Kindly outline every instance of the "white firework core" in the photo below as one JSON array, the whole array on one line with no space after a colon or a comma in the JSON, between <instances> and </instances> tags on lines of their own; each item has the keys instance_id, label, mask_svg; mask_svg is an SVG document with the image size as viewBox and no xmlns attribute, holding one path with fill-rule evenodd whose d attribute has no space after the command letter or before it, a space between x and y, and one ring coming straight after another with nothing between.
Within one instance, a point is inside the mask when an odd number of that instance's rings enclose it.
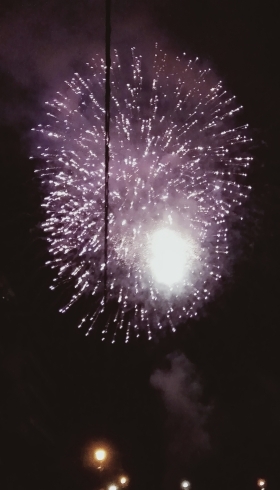
<instances>
[{"instance_id":1,"label":"white firework core","mask_svg":"<svg viewBox=\"0 0 280 490\"><path fill-rule=\"evenodd\" d=\"M188 250L187 242L182 239L178 233L170 229L161 229L153 233L151 244L150 257L150 262L153 278L158 282L170 286L183 282L187 274L186 263L190 259L190 255L192 255L191 248Z\"/></svg>"},{"instance_id":2,"label":"white firework core","mask_svg":"<svg viewBox=\"0 0 280 490\"><path fill-rule=\"evenodd\" d=\"M57 270L55 284L70 282L71 296L62 313L83 297L89 298L88 307L79 326L84 326L87 335L103 317L102 338L109 332L114 343L118 329L124 329L126 342L132 334L138 337L142 328L150 339L154 331L169 327L174 331L177 325L196 315L199 308L209 297L222 274L226 256L229 250L229 234L231 219L235 209L246 197L246 171L251 159L247 152L249 138L247 126L237 126L234 117L239 108L234 97L228 95L210 69L202 69L198 60L188 61L185 56L172 61L156 46L153 62L148 64L133 50L121 56L116 50L112 57L111 80L111 124L109 186L108 287L109 310L104 313L103 281L104 265L104 104L105 67L103 59L97 56L84 68L83 73L75 73L71 81L66 83L66 89L47 104L46 123L36 127L38 151L46 163L38 171L46 189L43 205L47 214L42 227L48 236L51 266Z\"/></svg>"}]
</instances>

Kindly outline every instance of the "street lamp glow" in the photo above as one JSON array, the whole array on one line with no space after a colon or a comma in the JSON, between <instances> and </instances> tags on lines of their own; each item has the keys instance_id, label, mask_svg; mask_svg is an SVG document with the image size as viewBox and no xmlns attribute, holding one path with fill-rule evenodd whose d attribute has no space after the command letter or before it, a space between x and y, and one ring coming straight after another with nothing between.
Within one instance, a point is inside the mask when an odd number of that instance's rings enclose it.
<instances>
[{"instance_id":1,"label":"street lamp glow","mask_svg":"<svg viewBox=\"0 0 280 490\"><path fill-rule=\"evenodd\" d=\"M266 481L263 479L258 479L257 483L258 487L261 487L259 488L264 489L266 486Z\"/></svg>"},{"instance_id":2,"label":"street lamp glow","mask_svg":"<svg viewBox=\"0 0 280 490\"><path fill-rule=\"evenodd\" d=\"M100 448L96 450L94 454L96 460L101 463L102 462L106 459L107 454L105 450L101 448Z\"/></svg>"},{"instance_id":3,"label":"street lamp glow","mask_svg":"<svg viewBox=\"0 0 280 490\"><path fill-rule=\"evenodd\" d=\"M113 484L112 484L108 486L108 490L118 490L118 489L117 485Z\"/></svg>"},{"instance_id":4,"label":"street lamp glow","mask_svg":"<svg viewBox=\"0 0 280 490\"><path fill-rule=\"evenodd\" d=\"M127 483L127 477L125 476L121 476L120 478L120 482L123 486L124 485Z\"/></svg>"},{"instance_id":5,"label":"street lamp glow","mask_svg":"<svg viewBox=\"0 0 280 490\"><path fill-rule=\"evenodd\" d=\"M185 480L184 479L181 483L181 489L186 490L186 489L190 489L191 486L189 481Z\"/></svg>"}]
</instances>

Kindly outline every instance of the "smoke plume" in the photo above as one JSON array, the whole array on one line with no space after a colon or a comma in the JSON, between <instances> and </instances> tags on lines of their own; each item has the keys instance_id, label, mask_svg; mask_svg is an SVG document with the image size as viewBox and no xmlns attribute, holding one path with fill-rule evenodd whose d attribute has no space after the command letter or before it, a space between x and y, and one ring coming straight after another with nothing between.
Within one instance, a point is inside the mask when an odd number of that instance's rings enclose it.
<instances>
[{"instance_id":1,"label":"smoke plume","mask_svg":"<svg viewBox=\"0 0 280 490\"><path fill-rule=\"evenodd\" d=\"M207 431L207 421L211 407L203 401L203 391L202 386L194 365L181 353L173 353L166 358L169 363L169 369L157 369L152 375L150 379L151 385L160 392L164 406L165 412L166 456L166 467L165 484L166 488L178 487L178 481L184 478L188 478L194 464L210 450L210 444L209 435Z\"/></svg>"}]
</instances>

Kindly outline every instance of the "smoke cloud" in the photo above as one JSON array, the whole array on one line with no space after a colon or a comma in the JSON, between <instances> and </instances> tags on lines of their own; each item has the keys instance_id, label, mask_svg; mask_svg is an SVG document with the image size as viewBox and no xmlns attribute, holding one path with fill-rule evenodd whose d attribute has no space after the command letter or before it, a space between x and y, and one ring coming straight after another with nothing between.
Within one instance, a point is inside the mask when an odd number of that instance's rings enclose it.
<instances>
[{"instance_id":1,"label":"smoke cloud","mask_svg":"<svg viewBox=\"0 0 280 490\"><path fill-rule=\"evenodd\" d=\"M65 80L71 78L74 72L81 65L90 60L97 53L104 54L105 32L105 2L101 0L83 0L72 4L64 0L43 0L36 2L23 1L13 8L7 7L0 18L0 100L2 123L15 124L21 124L26 122L33 125L41 112L43 103L55 92L60 90ZM119 48L123 46L130 46L140 43L134 26L140 23L142 27L141 31L145 31L145 43L141 34L141 48L143 53L143 45L149 44L154 45L155 40L162 42L162 36L157 32L154 24L143 5L141 9L138 1L133 7L125 0L112 5L112 46ZM147 53L151 50L149 46Z\"/></svg>"},{"instance_id":2,"label":"smoke cloud","mask_svg":"<svg viewBox=\"0 0 280 490\"><path fill-rule=\"evenodd\" d=\"M160 392L164 404L166 415L165 421L166 437L166 467L165 484L166 488L170 488L175 485L178 487L178 481L183 478L188 478L192 466L210 450L210 439L207 430L207 421L211 410L211 406L203 401L203 392L202 385L194 365L181 353L173 353L166 358L169 363L169 369L157 369L152 375L150 379L151 385Z\"/></svg>"}]
</instances>

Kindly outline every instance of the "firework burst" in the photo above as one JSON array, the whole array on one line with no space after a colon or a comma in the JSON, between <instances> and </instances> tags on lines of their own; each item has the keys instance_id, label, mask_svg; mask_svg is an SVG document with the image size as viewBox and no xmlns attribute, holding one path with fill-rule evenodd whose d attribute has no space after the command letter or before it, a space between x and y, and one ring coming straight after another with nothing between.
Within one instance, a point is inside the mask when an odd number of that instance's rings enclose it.
<instances>
[{"instance_id":1,"label":"firework burst","mask_svg":"<svg viewBox=\"0 0 280 490\"><path fill-rule=\"evenodd\" d=\"M153 331L170 328L174 331L177 325L196 315L199 309L209 298L222 274L229 248L229 232L234 210L246 197L246 171L251 159L247 152L249 140L247 126L236 127L234 114L240 110L233 97L228 95L210 69L203 69L198 60L190 61L184 56L171 64L168 56L156 47L153 63L147 63L133 50L121 58L116 50L112 58L111 79L111 124L109 194L108 277L108 312L104 314L103 276L104 272L104 95L105 63L98 55L84 69L83 73L75 73L65 90L47 104L46 123L35 127L38 150L45 163L38 171L46 189L43 205L46 217L42 226L49 242L50 265L58 271L52 287L68 281L73 289L68 304L61 309L63 313L83 297L88 297L88 308L80 323L87 335L103 314L102 339L109 332L114 343L118 329L124 329L127 342L131 334L138 336L143 329L151 339Z\"/></svg>"}]
</instances>

